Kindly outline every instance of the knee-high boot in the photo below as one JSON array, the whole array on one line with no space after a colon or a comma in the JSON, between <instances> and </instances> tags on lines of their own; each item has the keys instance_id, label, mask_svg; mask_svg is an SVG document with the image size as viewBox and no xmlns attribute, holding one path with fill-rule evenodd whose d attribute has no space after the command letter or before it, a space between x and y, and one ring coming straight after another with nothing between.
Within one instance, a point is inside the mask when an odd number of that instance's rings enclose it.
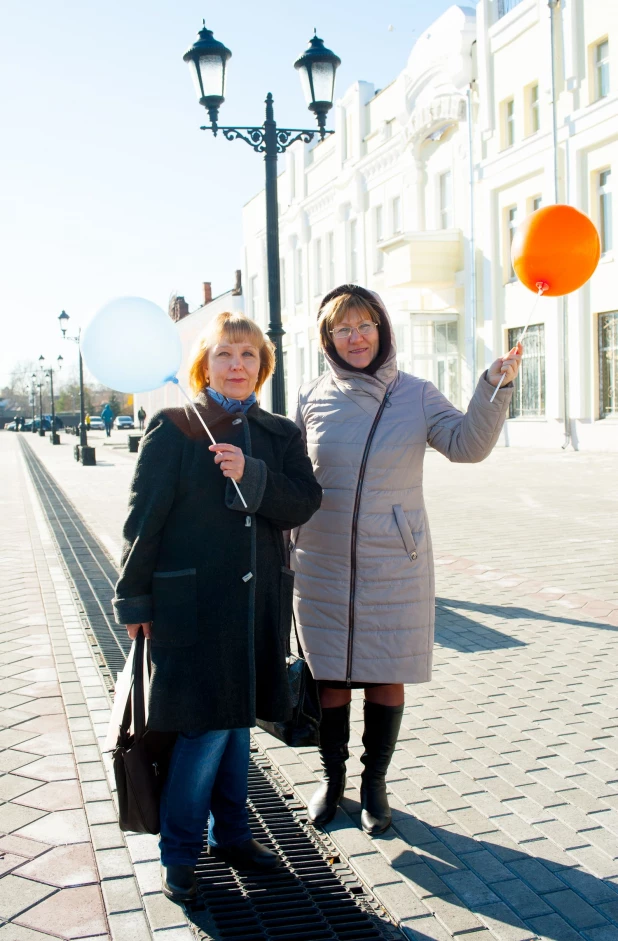
<instances>
[{"instance_id":1,"label":"knee-high boot","mask_svg":"<svg viewBox=\"0 0 618 941\"><path fill-rule=\"evenodd\" d=\"M386 774L396 745L401 723L404 706L388 706L365 701L364 706L364 724L363 744L365 749L361 758L364 768L361 779L361 821L364 832L374 835L384 832L391 825L391 813L386 794Z\"/></svg>"},{"instance_id":2,"label":"knee-high boot","mask_svg":"<svg viewBox=\"0 0 618 941\"><path fill-rule=\"evenodd\" d=\"M310 821L318 826L322 826L332 820L345 789L346 777L346 761L349 756L348 744L350 731L350 704L338 707L323 709L320 727L320 757L324 773L323 778L311 799L308 808L308 816Z\"/></svg>"}]
</instances>

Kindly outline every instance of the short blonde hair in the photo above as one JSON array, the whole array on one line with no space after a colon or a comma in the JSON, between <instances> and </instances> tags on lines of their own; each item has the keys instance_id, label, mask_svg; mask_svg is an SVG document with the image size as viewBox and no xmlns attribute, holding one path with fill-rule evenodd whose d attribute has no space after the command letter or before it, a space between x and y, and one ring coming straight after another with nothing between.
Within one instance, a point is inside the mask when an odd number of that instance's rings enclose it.
<instances>
[{"instance_id":1,"label":"short blonde hair","mask_svg":"<svg viewBox=\"0 0 618 941\"><path fill-rule=\"evenodd\" d=\"M382 324L382 316L378 304L369 300L369 291L358 292L352 285L349 290L345 290L346 286L342 286L341 291L326 302L320 312L318 323L321 345L324 350L332 347L331 330L343 320L349 311L353 310L366 315L378 325Z\"/></svg>"},{"instance_id":2,"label":"short blonde hair","mask_svg":"<svg viewBox=\"0 0 618 941\"><path fill-rule=\"evenodd\" d=\"M275 364L275 347L256 322L241 313L222 312L212 320L197 340L192 353L189 369L189 383L194 394L200 393L208 384L207 373L209 350L223 340L232 343L248 342L259 349L260 365L255 391L258 395L261 388L274 372Z\"/></svg>"}]
</instances>

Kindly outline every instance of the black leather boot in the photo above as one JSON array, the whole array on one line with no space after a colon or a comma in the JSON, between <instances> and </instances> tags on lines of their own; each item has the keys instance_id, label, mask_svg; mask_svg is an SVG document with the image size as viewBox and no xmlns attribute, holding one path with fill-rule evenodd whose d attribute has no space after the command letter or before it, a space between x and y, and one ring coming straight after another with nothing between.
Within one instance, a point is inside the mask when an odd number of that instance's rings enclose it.
<instances>
[{"instance_id":1,"label":"black leather boot","mask_svg":"<svg viewBox=\"0 0 618 941\"><path fill-rule=\"evenodd\" d=\"M315 825L322 826L331 821L335 815L339 803L344 792L346 780L346 761L349 756L348 744L350 731L350 703L344 706L332 708L323 708L320 726L320 757L324 773L323 778L313 795L308 806L308 818Z\"/></svg>"},{"instance_id":2,"label":"black leather boot","mask_svg":"<svg viewBox=\"0 0 618 941\"><path fill-rule=\"evenodd\" d=\"M278 868L283 864L280 856L254 839L249 839L241 843L217 847L208 846L207 854L222 860L235 869L242 870L271 871Z\"/></svg>"},{"instance_id":3,"label":"black leather boot","mask_svg":"<svg viewBox=\"0 0 618 941\"><path fill-rule=\"evenodd\" d=\"M170 899L177 902L190 900L196 896L197 886L194 867L187 865L175 865L165 866L161 865L162 890L164 895Z\"/></svg>"},{"instance_id":4,"label":"black leather boot","mask_svg":"<svg viewBox=\"0 0 618 941\"><path fill-rule=\"evenodd\" d=\"M402 718L404 706L387 706L365 701L364 706L364 726L363 743L365 750L360 760L365 766L361 778L361 822L363 830L372 836L383 833L391 825L391 813L386 794L386 774L396 745Z\"/></svg>"}]
</instances>

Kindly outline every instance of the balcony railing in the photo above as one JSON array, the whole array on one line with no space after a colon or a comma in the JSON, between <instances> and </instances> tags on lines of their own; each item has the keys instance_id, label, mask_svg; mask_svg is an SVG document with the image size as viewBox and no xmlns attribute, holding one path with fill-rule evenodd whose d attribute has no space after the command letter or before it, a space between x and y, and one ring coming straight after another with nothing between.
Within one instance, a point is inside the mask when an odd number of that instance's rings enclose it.
<instances>
[{"instance_id":1,"label":"balcony railing","mask_svg":"<svg viewBox=\"0 0 618 941\"><path fill-rule=\"evenodd\" d=\"M497 0L497 11L498 19L503 17L518 5L523 0Z\"/></svg>"}]
</instances>

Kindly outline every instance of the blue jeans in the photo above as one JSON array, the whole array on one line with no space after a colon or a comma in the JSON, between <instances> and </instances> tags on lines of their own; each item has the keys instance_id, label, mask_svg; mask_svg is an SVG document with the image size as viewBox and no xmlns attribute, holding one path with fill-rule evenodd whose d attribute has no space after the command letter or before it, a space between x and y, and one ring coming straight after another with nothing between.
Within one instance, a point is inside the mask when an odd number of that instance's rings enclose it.
<instances>
[{"instance_id":1,"label":"blue jeans","mask_svg":"<svg viewBox=\"0 0 618 941\"><path fill-rule=\"evenodd\" d=\"M203 848L203 835L207 822L209 827L208 840L210 846L222 846L240 843L252 837L248 824L247 800L250 735L248 728L196 733L179 734L175 745L161 802L160 843L161 861L163 865L195 865Z\"/></svg>"}]
</instances>

